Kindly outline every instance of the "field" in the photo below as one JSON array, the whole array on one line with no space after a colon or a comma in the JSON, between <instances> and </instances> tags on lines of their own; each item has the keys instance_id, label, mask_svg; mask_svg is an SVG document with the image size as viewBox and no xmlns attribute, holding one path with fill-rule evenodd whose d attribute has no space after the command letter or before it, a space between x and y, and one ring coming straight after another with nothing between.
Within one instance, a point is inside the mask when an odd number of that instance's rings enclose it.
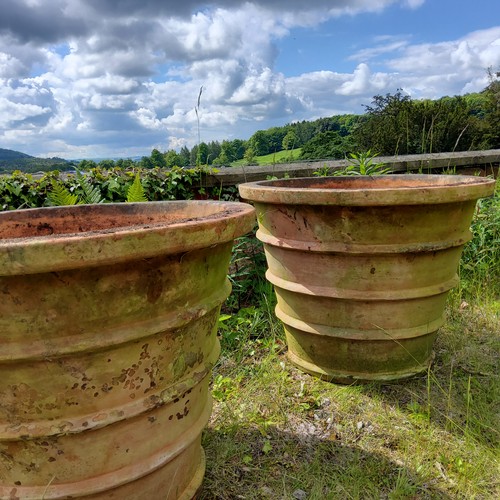
<instances>
[{"instance_id":1,"label":"field","mask_svg":"<svg viewBox=\"0 0 500 500\"><path fill-rule=\"evenodd\" d=\"M288 151L284 150L270 154L261 156L257 156L254 158L255 164L260 165L272 165L276 163L284 163L293 161L298 160L301 152L301 148L296 148ZM247 162L245 159L241 159L232 163L231 166L243 166L247 164Z\"/></svg>"}]
</instances>

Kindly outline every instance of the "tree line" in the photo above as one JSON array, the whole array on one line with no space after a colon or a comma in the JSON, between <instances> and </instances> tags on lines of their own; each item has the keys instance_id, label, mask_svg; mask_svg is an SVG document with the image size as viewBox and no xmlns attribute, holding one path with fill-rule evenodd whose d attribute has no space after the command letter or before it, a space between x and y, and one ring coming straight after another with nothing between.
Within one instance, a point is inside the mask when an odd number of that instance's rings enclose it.
<instances>
[{"instance_id":1,"label":"tree line","mask_svg":"<svg viewBox=\"0 0 500 500\"><path fill-rule=\"evenodd\" d=\"M185 146L179 151L171 150L164 152L154 148L150 156L144 156L138 162L128 159L102 161L97 164L88 159L80 162L80 168L99 166L105 168L139 166L143 168L165 168L207 165L228 166L241 159L246 165L256 164L255 157L301 148L297 159L309 160L318 159L344 159L348 154L369 150L381 155L393 155L495 149L500 148L500 80L489 70L490 83L482 92L438 99L415 100L401 90L383 95L374 96L370 105L365 105L365 113L361 115L348 114L292 123L255 132L247 141L241 139L201 142L190 149ZM285 155L284 161L291 159Z\"/></svg>"}]
</instances>

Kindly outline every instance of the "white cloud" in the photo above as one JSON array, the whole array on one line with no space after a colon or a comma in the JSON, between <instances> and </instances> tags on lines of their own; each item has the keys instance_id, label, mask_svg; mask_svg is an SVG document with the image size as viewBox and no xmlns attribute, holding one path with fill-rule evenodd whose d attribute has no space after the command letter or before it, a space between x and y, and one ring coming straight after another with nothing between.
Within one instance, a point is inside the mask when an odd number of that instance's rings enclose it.
<instances>
[{"instance_id":1,"label":"white cloud","mask_svg":"<svg viewBox=\"0 0 500 500\"><path fill-rule=\"evenodd\" d=\"M349 60L360 61L364 62L382 55L394 52L401 52L409 43L408 37L394 36L384 36L375 38L376 45L372 47L361 49L349 56Z\"/></svg>"},{"instance_id":2,"label":"white cloud","mask_svg":"<svg viewBox=\"0 0 500 500\"><path fill-rule=\"evenodd\" d=\"M30 118L40 117L40 115L44 115L50 112L50 108L32 104L15 103L3 97L0 97L0 127L6 126L8 124L23 121Z\"/></svg>"},{"instance_id":3,"label":"white cloud","mask_svg":"<svg viewBox=\"0 0 500 500\"><path fill-rule=\"evenodd\" d=\"M365 93L370 90L372 81L371 76L371 72L367 64L362 63L355 69L351 79L343 83L337 91L336 89L336 93L342 95L361 95Z\"/></svg>"},{"instance_id":4,"label":"white cloud","mask_svg":"<svg viewBox=\"0 0 500 500\"><path fill-rule=\"evenodd\" d=\"M409 8L414 9L421 7L425 2L425 0L405 0L405 2L404 2Z\"/></svg>"}]
</instances>

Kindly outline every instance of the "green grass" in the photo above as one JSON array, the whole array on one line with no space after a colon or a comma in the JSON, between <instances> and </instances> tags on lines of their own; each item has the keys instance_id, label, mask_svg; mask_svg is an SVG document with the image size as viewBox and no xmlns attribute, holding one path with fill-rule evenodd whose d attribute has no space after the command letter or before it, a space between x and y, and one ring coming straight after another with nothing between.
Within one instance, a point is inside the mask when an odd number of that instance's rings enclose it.
<instances>
[{"instance_id":1,"label":"green grass","mask_svg":"<svg viewBox=\"0 0 500 500\"><path fill-rule=\"evenodd\" d=\"M254 160L256 164L261 165L272 165L276 163L280 163L298 160L301 152L301 148L297 148L287 151L283 150L278 152L262 156L256 156ZM241 159L232 163L231 166L243 166L247 165L247 161L245 159Z\"/></svg>"},{"instance_id":2,"label":"green grass","mask_svg":"<svg viewBox=\"0 0 500 500\"><path fill-rule=\"evenodd\" d=\"M203 440L207 456L207 471L200 498L291 498L299 490L306 492L308 498L465 498L497 498L500 493L498 482L498 452L499 436L498 405L500 400L498 354L500 347L498 332L500 313L474 305L458 311L456 297L451 297L448 309L448 321L436 344L436 359L429 373L404 383L391 385L342 386L328 383L303 374L288 362L281 327L270 312L260 310L249 322L246 334L241 332L240 345L223 343L223 353L214 373L214 410Z\"/></svg>"},{"instance_id":3,"label":"green grass","mask_svg":"<svg viewBox=\"0 0 500 500\"><path fill-rule=\"evenodd\" d=\"M410 380L383 386L375 384L352 386L335 385L304 374L288 362L282 326L273 314L274 294L260 285L253 304L226 313L221 322L222 355L214 370L213 394L214 404L212 416L202 438L207 457L207 469L199 499L392 499L500 499L499 465L500 425L500 302L499 275L487 270L498 270L500 259L495 240L498 228L490 222L500 215L500 204L498 198L484 202L473 224L475 237L464 253L461 266L461 284L450 294L447 306L447 320L436 341L434 362L427 373ZM260 284L263 272L259 269L259 276L251 282Z\"/></svg>"}]
</instances>

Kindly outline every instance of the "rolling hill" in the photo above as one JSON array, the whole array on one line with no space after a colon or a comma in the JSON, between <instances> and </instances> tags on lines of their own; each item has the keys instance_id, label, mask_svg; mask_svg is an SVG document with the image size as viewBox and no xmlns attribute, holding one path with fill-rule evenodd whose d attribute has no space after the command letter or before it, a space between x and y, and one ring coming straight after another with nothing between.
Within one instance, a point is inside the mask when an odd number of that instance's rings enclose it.
<instances>
[{"instance_id":1,"label":"rolling hill","mask_svg":"<svg viewBox=\"0 0 500 500\"><path fill-rule=\"evenodd\" d=\"M61 158L39 158L20 152L13 150L0 148L0 173L10 173L16 170L28 173L40 171L61 170L68 170L74 168L74 163Z\"/></svg>"}]
</instances>

